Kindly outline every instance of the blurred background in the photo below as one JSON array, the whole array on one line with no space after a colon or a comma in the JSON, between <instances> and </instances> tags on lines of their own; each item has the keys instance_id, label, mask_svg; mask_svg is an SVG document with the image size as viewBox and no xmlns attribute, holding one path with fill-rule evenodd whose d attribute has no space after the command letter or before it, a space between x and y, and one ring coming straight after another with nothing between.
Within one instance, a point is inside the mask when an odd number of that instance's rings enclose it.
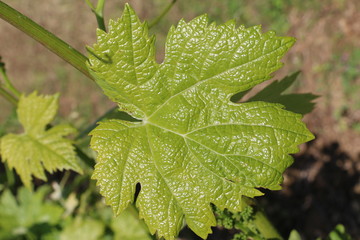
<instances>
[{"instance_id":1,"label":"blurred background","mask_svg":"<svg viewBox=\"0 0 360 240\"><path fill-rule=\"evenodd\" d=\"M304 119L310 129L316 136L315 140L301 147L301 152L295 156L295 163L286 172L283 190L269 193L259 200L276 226L284 236L288 235L291 229L297 229L305 239L313 239L318 236L325 236L337 223L342 223L355 239L360 239L360 0L274 0L270 1L258 0L178 0L163 20L150 31L157 36L157 60L162 61L164 53L164 42L168 29L182 18L189 20L206 12L211 20L221 23L233 18L240 24L247 26L262 25L264 31L273 30L279 35L287 35L297 38L297 42L283 60L285 66L275 74L274 79L279 79L296 71L301 71L298 81L291 91L301 93L310 92L319 96L315 101L316 106L312 113L306 115ZM37 90L41 93L52 94L60 91L60 114L62 121L69 122L81 130L108 110L113 105L94 83L36 42L4 21L0 20L0 55L5 63L8 75L18 89L27 93ZM85 46L95 43L96 20L84 0L46 0L5 0L4 2L23 13L85 54ZM128 0L143 20L152 21L169 4L170 0ZM15 113L10 104L0 98L0 135L17 128ZM120 17L125 1L115 0L107 0L105 14L106 22L111 18Z\"/></svg>"}]
</instances>

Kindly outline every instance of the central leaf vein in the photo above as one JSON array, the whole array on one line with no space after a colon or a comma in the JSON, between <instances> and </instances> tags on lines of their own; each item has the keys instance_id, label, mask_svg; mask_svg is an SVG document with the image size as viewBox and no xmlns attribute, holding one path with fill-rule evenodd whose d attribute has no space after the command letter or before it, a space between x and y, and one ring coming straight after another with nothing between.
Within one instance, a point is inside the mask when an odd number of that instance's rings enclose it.
<instances>
[{"instance_id":1,"label":"central leaf vein","mask_svg":"<svg viewBox=\"0 0 360 240\"><path fill-rule=\"evenodd\" d=\"M171 188L170 188L168 183L162 173L159 169L157 165L155 158L154 160L154 155L151 142L150 140L150 136L148 126L145 126L147 137L150 153L151 159L152 157L152 161L157 171L160 175L164 182L166 186L172 194L170 195L172 195L183 213L184 213L183 207L181 205L179 201L176 197L174 193L173 193Z\"/></svg>"}]
</instances>

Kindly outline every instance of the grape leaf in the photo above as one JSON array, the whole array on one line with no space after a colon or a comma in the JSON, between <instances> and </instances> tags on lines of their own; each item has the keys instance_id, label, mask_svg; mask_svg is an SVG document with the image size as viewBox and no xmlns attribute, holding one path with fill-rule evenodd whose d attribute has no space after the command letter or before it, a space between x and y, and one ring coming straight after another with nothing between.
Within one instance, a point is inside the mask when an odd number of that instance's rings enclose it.
<instances>
[{"instance_id":1,"label":"grape leaf","mask_svg":"<svg viewBox=\"0 0 360 240\"><path fill-rule=\"evenodd\" d=\"M31 181L32 175L45 181L47 180L44 169L52 173L54 170L70 169L81 173L82 171L77 162L76 156L71 141L62 137L73 133L77 130L68 125L58 125L53 127L48 130L45 130L46 127L54 118L58 108L58 94L51 96L39 96L35 92L27 96L21 95L17 110L18 118L24 129L24 134L8 134L1 138L1 149L2 161L6 162L11 169L15 168L25 186L31 187Z\"/></svg>"},{"instance_id":2,"label":"grape leaf","mask_svg":"<svg viewBox=\"0 0 360 240\"><path fill-rule=\"evenodd\" d=\"M98 29L96 42L90 50L88 67L105 94L119 105L119 109L142 121L131 122L115 119L103 121L92 131L91 147L98 152L97 161L92 178L97 180L101 194L105 196L107 204L111 205L116 214L121 213L134 199L137 183L142 187L136 200L140 216L147 224L151 233L156 233L166 239L174 239L182 226L184 218L191 229L202 238L206 237L216 223L210 203L215 204L218 208L239 211L242 196L252 197L262 195L258 188L280 189L283 172L293 161L289 153L298 152L297 145L314 138L301 121L301 115L284 110L281 104L258 102L236 104L230 101L232 95L250 88L270 78L270 74L282 66L280 59L293 44L295 39L288 37L278 37L272 32L262 33L259 26L248 28L241 26L236 29L234 20L221 25L209 24L206 14L187 22L181 20L177 27L171 28L166 41L166 52L164 62L158 64L155 60L154 37L149 37L147 24L140 21L132 9L127 4L122 16L118 21L110 21L108 34Z\"/></svg>"}]
</instances>

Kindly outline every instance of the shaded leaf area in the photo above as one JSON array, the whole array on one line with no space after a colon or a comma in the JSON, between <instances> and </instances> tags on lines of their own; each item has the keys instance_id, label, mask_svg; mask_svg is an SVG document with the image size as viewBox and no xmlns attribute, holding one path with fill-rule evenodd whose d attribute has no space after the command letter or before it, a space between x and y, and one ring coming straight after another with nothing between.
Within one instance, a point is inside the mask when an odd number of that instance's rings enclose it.
<instances>
[{"instance_id":1,"label":"shaded leaf area","mask_svg":"<svg viewBox=\"0 0 360 240\"><path fill-rule=\"evenodd\" d=\"M92 131L91 147L99 153L93 176L106 200L116 214L121 213L134 199L136 186L139 182L142 188L135 202L150 231L166 239L175 239L185 219L189 227L200 237L205 238L216 223L210 204L214 204L221 209L227 208L231 211L241 211L241 196L252 197L262 195L258 188L278 190L282 181L282 172L293 162L289 154L298 152L297 145L312 139L312 135L301 121L301 115L284 110L282 105L260 101L236 104L230 101L232 95L245 91L270 78L270 74L282 66L280 59L294 43L294 38L277 36L272 32L262 33L259 26L248 28L241 26L237 28L233 20L221 25L208 24L208 18L204 15L187 22L181 20L177 27L171 27L167 39L164 63L158 64L155 60L154 37L149 37L146 23L142 23L127 4L121 19L117 21L110 21L108 34L99 29L97 42L90 51L88 67L107 96L118 104L120 110L142 121L132 122L115 119L100 122L98 127Z\"/></svg>"},{"instance_id":2,"label":"shaded leaf area","mask_svg":"<svg viewBox=\"0 0 360 240\"><path fill-rule=\"evenodd\" d=\"M38 95L34 92L28 96L22 95L19 100L17 111L18 118L24 129L24 133L20 134L8 134L1 138L0 147L2 159L11 169L15 168L25 186L31 187L32 175L45 181L47 180L44 169L51 173L57 170L70 169L81 173L82 171L78 163L72 142L64 137L77 131L69 125L58 125L46 130L47 125L54 119L58 109L58 99L59 95L45 96Z\"/></svg>"}]
</instances>

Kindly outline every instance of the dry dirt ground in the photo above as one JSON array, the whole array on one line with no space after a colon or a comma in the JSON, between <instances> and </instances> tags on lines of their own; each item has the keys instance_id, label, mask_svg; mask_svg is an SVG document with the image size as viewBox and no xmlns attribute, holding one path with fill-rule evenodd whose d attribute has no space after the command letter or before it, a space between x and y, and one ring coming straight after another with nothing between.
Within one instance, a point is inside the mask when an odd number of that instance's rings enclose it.
<instances>
[{"instance_id":1,"label":"dry dirt ground","mask_svg":"<svg viewBox=\"0 0 360 240\"><path fill-rule=\"evenodd\" d=\"M344 81L344 75L348 70L350 56L360 48L360 0L324 0L320 8L303 11L295 7L288 9L287 19L290 25L287 35L297 37L297 42L284 60L286 66L275 75L281 77L300 69L302 73L299 84L295 90L299 92L311 92L320 96L316 101L316 107L312 113L307 115L304 119L311 131L315 133L317 139L301 147L301 152L295 156L295 163L285 173L284 190L267 194L260 202L265 205L269 215L284 235L288 234L292 228L297 229L305 239L313 239L317 236L324 236L338 223L343 223L355 239L360 239L360 133L353 127L360 123L359 92L351 92ZM36 88L43 93L53 93L58 91L62 93L60 115L79 125L84 124L83 118L94 119L106 111L112 105L101 93L95 85L41 46L5 22L0 21L0 53L7 66L9 75L19 89L29 93ZM34 1L20 0L3 1L18 9L84 53L84 45L94 43L96 21L83 1L62 0ZM156 10L162 7L164 0L150 1L128 0L144 18L151 18L157 14ZM173 23L181 17L189 18L197 15L193 9L184 9L176 5L165 22ZM108 17L119 16L124 2L109 0L106 12ZM5 121L10 112L8 104L1 100L0 107L0 124ZM360 84L359 74L346 84L355 90ZM354 65L360 69L360 63ZM163 37L159 36L160 43Z\"/></svg>"}]
</instances>

